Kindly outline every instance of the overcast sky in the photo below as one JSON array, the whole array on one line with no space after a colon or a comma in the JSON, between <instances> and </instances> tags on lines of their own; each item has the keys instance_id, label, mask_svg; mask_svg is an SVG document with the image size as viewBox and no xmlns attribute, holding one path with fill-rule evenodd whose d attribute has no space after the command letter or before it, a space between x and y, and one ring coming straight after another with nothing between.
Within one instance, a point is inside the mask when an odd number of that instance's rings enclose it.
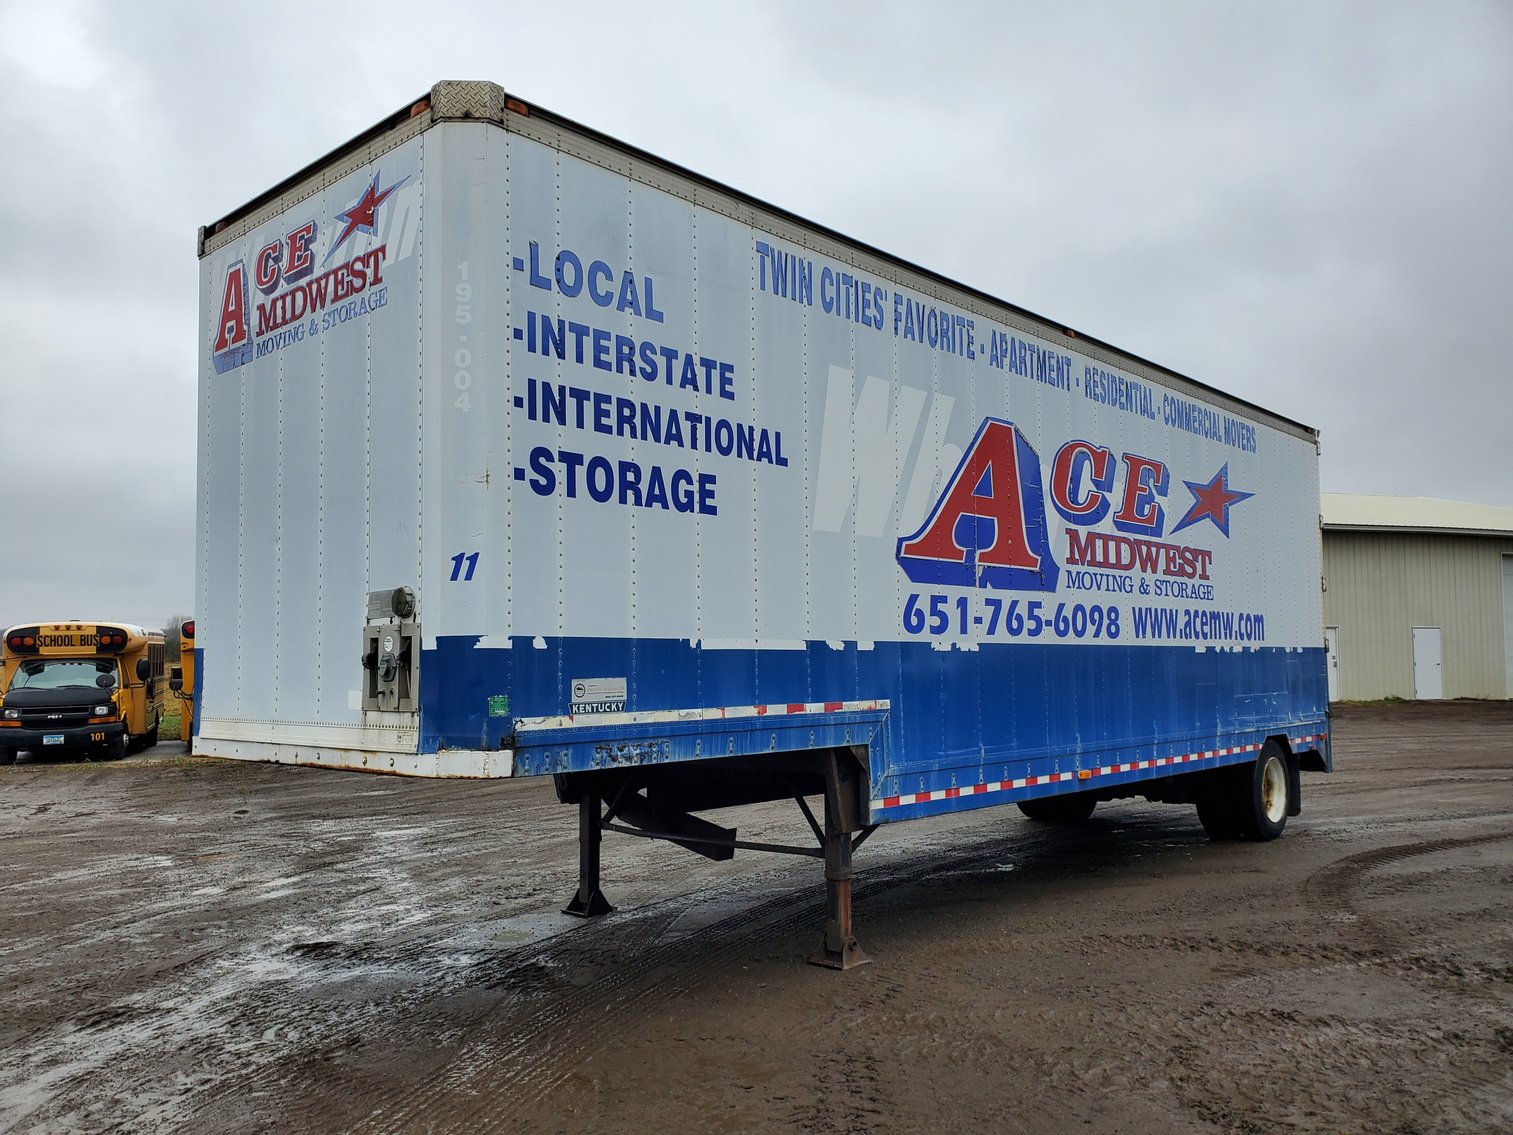
<instances>
[{"instance_id":1,"label":"overcast sky","mask_svg":"<svg viewBox=\"0 0 1513 1135\"><path fill-rule=\"evenodd\" d=\"M37 617L117 617L155 626L193 606L198 226L218 218L446 78L491 79L517 95L855 237L1322 430L1325 490L1418 495L1513 506L1513 221L1513 1L1017 3L445 4L204 3L0 0L0 227L0 626Z\"/></svg>"}]
</instances>

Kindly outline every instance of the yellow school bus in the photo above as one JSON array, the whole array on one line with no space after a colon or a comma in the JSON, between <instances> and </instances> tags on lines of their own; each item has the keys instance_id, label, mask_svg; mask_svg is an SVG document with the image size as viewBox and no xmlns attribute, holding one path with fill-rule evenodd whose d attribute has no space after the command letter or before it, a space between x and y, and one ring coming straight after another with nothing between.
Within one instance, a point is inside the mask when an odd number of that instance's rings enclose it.
<instances>
[{"instance_id":1,"label":"yellow school bus","mask_svg":"<svg viewBox=\"0 0 1513 1135\"><path fill-rule=\"evenodd\" d=\"M0 764L12 763L20 751L53 752L84 750L113 758L156 744L166 689L163 634L125 623L67 622L22 625L9 628L0 641Z\"/></svg>"},{"instance_id":2,"label":"yellow school bus","mask_svg":"<svg viewBox=\"0 0 1513 1135\"><path fill-rule=\"evenodd\" d=\"M194 649L195 621L191 619L181 622L179 629L179 662L170 668L170 688L179 705L180 717L180 730L179 739L187 743L192 739L195 683L195 660Z\"/></svg>"}]
</instances>

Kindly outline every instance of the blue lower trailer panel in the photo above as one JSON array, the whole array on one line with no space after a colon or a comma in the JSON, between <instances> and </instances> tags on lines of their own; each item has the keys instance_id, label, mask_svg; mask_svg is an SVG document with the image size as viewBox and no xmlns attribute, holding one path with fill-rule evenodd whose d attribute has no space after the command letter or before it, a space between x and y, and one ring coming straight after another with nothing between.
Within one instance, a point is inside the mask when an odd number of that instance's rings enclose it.
<instances>
[{"instance_id":1,"label":"blue lower trailer panel","mask_svg":"<svg viewBox=\"0 0 1513 1135\"><path fill-rule=\"evenodd\" d=\"M1079 790L1102 789L1253 759L1268 737L1285 736L1293 752L1316 751L1329 762L1324 649L1225 649L1158 646L999 644L941 650L925 642L879 642L867 648L811 643L795 649L709 649L686 641L570 638L514 640L510 649L480 648L474 638L450 638L424 654L421 669L421 750L512 748L517 774L540 775L845 746L867 746L871 822L884 822ZM569 687L575 679L624 676L626 697L621 712L571 715Z\"/></svg>"}]
</instances>

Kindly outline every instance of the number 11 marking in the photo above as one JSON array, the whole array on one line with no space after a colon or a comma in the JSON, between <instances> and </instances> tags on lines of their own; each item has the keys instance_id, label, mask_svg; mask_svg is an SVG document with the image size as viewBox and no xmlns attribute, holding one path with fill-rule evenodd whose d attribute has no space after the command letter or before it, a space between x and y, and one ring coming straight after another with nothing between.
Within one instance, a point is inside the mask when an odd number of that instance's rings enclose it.
<instances>
[{"instance_id":1,"label":"number 11 marking","mask_svg":"<svg viewBox=\"0 0 1513 1135\"><path fill-rule=\"evenodd\" d=\"M449 581L471 581L473 577L480 556L480 552L464 553L459 552L451 558L452 569ZM467 566L464 574L464 564Z\"/></svg>"}]
</instances>

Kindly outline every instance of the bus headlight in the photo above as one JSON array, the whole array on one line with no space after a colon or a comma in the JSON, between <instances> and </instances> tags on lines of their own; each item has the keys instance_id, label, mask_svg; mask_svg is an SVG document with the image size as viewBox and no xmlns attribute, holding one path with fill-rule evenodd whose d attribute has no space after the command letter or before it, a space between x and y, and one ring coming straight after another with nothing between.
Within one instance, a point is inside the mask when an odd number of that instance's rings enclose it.
<instances>
[{"instance_id":1,"label":"bus headlight","mask_svg":"<svg viewBox=\"0 0 1513 1135\"><path fill-rule=\"evenodd\" d=\"M19 720L21 716L20 710L7 708L3 710L3 720Z\"/></svg>"},{"instance_id":2,"label":"bus headlight","mask_svg":"<svg viewBox=\"0 0 1513 1135\"><path fill-rule=\"evenodd\" d=\"M93 707L92 716L99 717L107 716L114 713L114 705L108 704L100 704Z\"/></svg>"}]
</instances>

